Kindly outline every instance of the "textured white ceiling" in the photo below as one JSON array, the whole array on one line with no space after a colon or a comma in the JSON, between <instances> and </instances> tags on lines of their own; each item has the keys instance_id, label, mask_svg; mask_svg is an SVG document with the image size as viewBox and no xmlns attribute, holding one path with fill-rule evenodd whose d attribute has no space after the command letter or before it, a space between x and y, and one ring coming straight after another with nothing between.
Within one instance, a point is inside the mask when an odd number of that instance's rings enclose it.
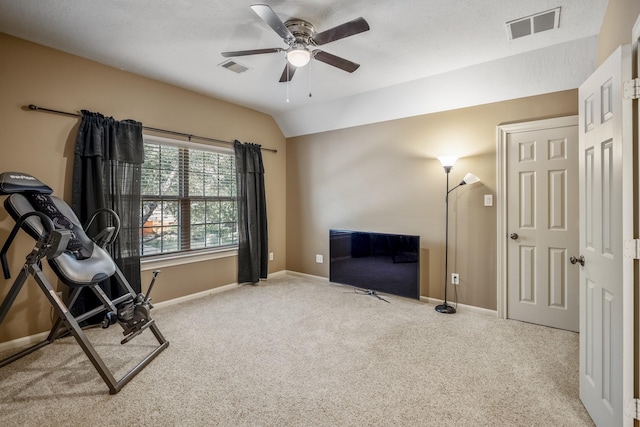
<instances>
[{"instance_id":1,"label":"textured white ceiling","mask_svg":"<svg viewBox=\"0 0 640 427\"><path fill-rule=\"evenodd\" d=\"M287 137L401 117L577 87L594 68L598 35L608 0L349 0L264 0L283 21L295 17L307 20L322 31L361 16L368 21L372 30L321 46L323 50L360 64L360 68L351 74L317 61L298 71L290 84L277 82L286 63L282 53L237 57L236 61L250 68L246 73L236 74L218 66L225 60L220 53L224 51L279 47L286 47L278 35L250 9L250 5L260 1L228 0L1 0L0 5L0 31L118 68L229 101L273 115ZM508 40L505 22L561 6L560 28L514 40Z\"/></svg>"}]
</instances>

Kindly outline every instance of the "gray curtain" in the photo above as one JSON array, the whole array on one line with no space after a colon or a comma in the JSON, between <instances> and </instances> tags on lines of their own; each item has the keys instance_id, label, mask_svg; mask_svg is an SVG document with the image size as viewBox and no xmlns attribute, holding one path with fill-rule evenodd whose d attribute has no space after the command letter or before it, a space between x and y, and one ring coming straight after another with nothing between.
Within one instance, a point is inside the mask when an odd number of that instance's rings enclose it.
<instances>
[{"instance_id":1,"label":"gray curtain","mask_svg":"<svg viewBox=\"0 0 640 427\"><path fill-rule=\"evenodd\" d=\"M144 160L144 150L141 123L133 120L116 121L111 117L105 117L101 114L83 110L75 148L72 189L72 206L83 225L97 209L106 208L114 210L120 217L121 227L118 239L108 248L112 257L135 291L140 293L140 255L139 242L141 164ZM93 293L83 291L73 309L75 315L89 310L99 304ZM111 297L119 296L122 290L113 279L105 281L101 285L107 295ZM96 234L106 226L108 217L101 215L88 232L90 236Z\"/></svg>"},{"instance_id":2,"label":"gray curtain","mask_svg":"<svg viewBox=\"0 0 640 427\"><path fill-rule=\"evenodd\" d=\"M268 268L268 243L266 201L264 183L264 169L261 152L260 145L247 143L243 144L235 140L234 146L237 174L238 243L238 283L256 283L262 278L267 278Z\"/></svg>"}]
</instances>

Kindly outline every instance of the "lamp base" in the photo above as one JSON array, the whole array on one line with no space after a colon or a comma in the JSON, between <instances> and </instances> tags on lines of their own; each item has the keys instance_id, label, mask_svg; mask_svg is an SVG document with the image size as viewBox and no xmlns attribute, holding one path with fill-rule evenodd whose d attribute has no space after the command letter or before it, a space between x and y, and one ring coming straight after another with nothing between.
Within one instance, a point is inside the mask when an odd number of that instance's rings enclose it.
<instances>
[{"instance_id":1,"label":"lamp base","mask_svg":"<svg viewBox=\"0 0 640 427\"><path fill-rule=\"evenodd\" d=\"M445 301L445 303L435 306L435 310L441 313L451 314L456 313L456 309L452 306L448 305Z\"/></svg>"}]
</instances>

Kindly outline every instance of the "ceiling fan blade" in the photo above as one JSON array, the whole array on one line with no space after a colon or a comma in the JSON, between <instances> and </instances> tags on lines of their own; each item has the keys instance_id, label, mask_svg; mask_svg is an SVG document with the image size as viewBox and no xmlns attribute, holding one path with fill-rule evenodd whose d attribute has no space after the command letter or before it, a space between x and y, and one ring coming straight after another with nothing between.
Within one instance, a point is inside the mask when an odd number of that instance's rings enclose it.
<instances>
[{"instance_id":1,"label":"ceiling fan blade","mask_svg":"<svg viewBox=\"0 0 640 427\"><path fill-rule=\"evenodd\" d=\"M284 82L291 81L295 72L297 68L289 63L288 61L287 64L284 69L280 79L279 82Z\"/></svg>"},{"instance_id":2,"label":"ceiling fan blade","mask_svg":"<svg viewBox=\"0 0 640 427\"><path fill-rule=\"evenodd\" d=\"M250 6L255 13L264 21L279 35L287 42L295 40L294 36L282 21L268 5L264 4L256 4Z\"/></svg>"},{"instance_id":3,"label":"ceiling fan blade","mask_svg":"<svg viewBox=\"0 0 640 427\"><path fill-rule=\"evenodd\" d=\"M284 49L278 48L267 48L265 49L259 49L249 50L237 51L223 52L222 55L224 57L232 57L252 55L261 54L271 53L275 53L284 51Z\"/></svg>"},{"instance_id":4,"label":"ceiling fan blade","mask_svg":"<svg viewBox=\"0 0 640 427\"><path fill-rule=\"evenodd\" d=\"M361 65L332 54L317 49L313 51L313 57L317 60L341 69L347 72L351 73L357 70Z\"/></svg>"},{"instance_id":5,"label":"ceiling fan blade","mask_svg":"<svg viewBox=\"0 0 640 427\"><path fill-rule=\"evenodd\" d=\"M321 45L347 37L363 32L368 31L370 28L367 22L364 18L360 17L353 20L316 34L311 38L316 45Z\"/></svg>"}]
</instances>

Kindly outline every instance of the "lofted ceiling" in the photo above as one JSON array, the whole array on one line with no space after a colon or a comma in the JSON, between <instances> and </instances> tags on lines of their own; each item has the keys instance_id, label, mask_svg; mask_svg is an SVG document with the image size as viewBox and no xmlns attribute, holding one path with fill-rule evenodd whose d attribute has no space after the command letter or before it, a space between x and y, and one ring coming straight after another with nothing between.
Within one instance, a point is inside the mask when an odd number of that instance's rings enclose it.
<instances>
[{"instance_id":1,"label":"lofted ceiling","mask_svg":"<svg viewBox=\"0 0 640 427\"><path fill-rule=\"evenodd\" d=\"M15 36L124 70L254 109L272 115L287 137L555 91L575 88L595 69L598 35L608 0L298 0L47 0L1 0L0 5L0 32ZM349 73L316 60L298 70L289 84L278 82L287 61L282 53L235 57L234 61L249 69L239 74L219 66L226 61L221 52L266 48L287 48L286 44L249 6L260 2L269 5L282 21L295 17L309 21L320 32L362 16L368 21L371 30L321 46L322 50L360 64L359 70ZM511 40L507 33L507 22L549 10L560 7L559 28Z\"/></svg>"}]
</instances>

